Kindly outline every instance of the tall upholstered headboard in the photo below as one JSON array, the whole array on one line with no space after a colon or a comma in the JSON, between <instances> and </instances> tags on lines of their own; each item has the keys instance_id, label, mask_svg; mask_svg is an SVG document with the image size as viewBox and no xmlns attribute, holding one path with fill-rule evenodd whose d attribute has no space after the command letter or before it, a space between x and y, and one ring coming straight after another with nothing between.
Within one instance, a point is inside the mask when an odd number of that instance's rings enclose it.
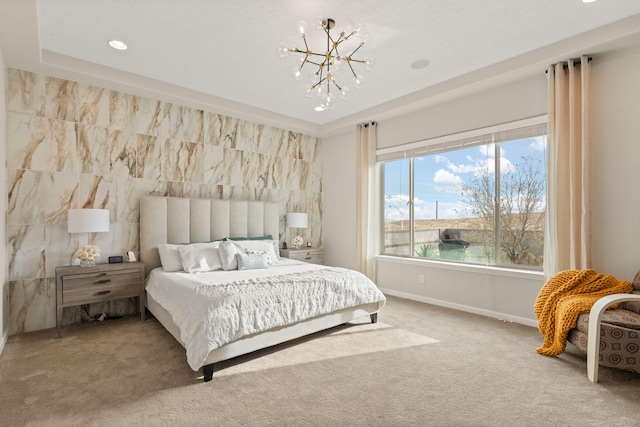
<instances>
[{"instance_id":1,"label":"tall upholstered headboard","mask_svg":"<svg viewBox=\"0 0 640 427\"><path fill-rule=\"evenodd\" d=\"M256 237L271 235L278 240L280 219L278 203L258 201L207 199L195 199L171 197L143 196L140 201L140 256L147 272L161 265L157 249L158 245L167 243L178 244L208 242L229 237Z\"/></svg>"}]
</instances>

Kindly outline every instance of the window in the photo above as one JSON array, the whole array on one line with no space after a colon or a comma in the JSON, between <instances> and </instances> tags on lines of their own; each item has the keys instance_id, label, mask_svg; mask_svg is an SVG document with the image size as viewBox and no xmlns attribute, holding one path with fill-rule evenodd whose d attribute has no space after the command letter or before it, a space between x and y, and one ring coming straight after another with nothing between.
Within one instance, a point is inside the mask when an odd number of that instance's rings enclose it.
<instances>
[{"instance_id":1,"label":"window","mask_svg":"<svg viewBox=\"0 0 640 427\"><path fill-rule=\"evenodd\" d=\"M543 261L544 217L546 194L546 116L523 121L378 151L377 155L383 176L383 218L382 231L384 238L383 255L448 260L471 263L540 269Z\"/></svg>"}]
</instances>

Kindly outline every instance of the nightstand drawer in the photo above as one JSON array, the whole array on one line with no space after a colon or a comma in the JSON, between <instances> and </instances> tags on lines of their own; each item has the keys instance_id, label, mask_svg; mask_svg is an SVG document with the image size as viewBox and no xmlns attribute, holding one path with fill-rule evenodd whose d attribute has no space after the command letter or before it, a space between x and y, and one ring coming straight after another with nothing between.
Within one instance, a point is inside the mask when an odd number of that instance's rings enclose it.
<instances>
[{"instance_id":1,"label":"nightstand drawer","mask_svg":"<svg viewBox=\"0 0 640 427\"><path fill-rule=\"evenodd\" d=\"M63 293L63 304L70 304L77 303L80 304L85 304L122 298L132 297L136 297L140 295L139 284L128 284L112 285L97 285L89 287L83 287L72 290L65 290Z\"/></svg>"},{"instance_id":2,"label":"nightstand drawer","mask_svg":"<svg viewBox=\"0 0 640 427\"><path fill-rule=\"evenodd\" d=\"M305 249L297 249L281 250L281 256L284 257L300 261L317 264L324 265L324 252L322 248L309 248Z\"/></svg>"},{"instance_id":3,"label":"nightstand drawer","mask_svg":"<svg viewBox=\"0 0 640 427\"><path fill-rule=\"evenodd\" d=\"M310 263L320 264L324 264L324 258L323 253L319 253L315 252L317 253L312 253L296 254L291 256L291 259L293 259Z\"/></svg>"},{"instance_id":4,"label":"nightstand drawer","mask_svg":"<svg viewBox=\"0 0 640 427\"><path fill-rule=\"evenodd\" d=\"M78 274L62 277L62 300L63 304L83 303L83 304L129 297L139 296L140 292L140 274L139 269L130 269L114 272L109 272Z\"/></svg>"},{"instance_id":5,"label":"nightstand drawer","mask_svg":"<svg viewBox=\"0 0 640 427\"><path fill-rule=\"evenodd\" d=\"M63 293L99 286L106 287L126 285L130 285L136 289L139 287L140 277L139 270L132 269L119 272L77 274L69 276L63 276Z\"/></svg>"}]
</instances>

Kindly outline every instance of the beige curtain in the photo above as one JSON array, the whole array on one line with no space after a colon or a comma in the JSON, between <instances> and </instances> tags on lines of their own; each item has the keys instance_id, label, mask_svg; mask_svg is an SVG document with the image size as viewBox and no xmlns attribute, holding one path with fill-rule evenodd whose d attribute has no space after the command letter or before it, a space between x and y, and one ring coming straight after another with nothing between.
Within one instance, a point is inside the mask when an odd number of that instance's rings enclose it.
<instances>
[{"instance_id":1,"label":"beige curtain","mask_svg":"<svg viewBox=\"0 0 640 427\"><path fill-rule=\"evenodd\" d=\"M376 158L375 153L377 145L377 124L373 122L366 124L359 124L357 128L357 160L358 164L357 171L357 259L359 271L375 282L376 278L375 257L378 220L376 205Z\"/></svg>"},{"instance_id":2,"label":"beige curtain","mask_svg":"<svg viewBox=\"0 0 640 427\"><path fill-rule=\"evenodd\" d=\"M579 59L553 65L548 68L548 109L549 121L547 175L547 198L544 257L544 271L547 278L558 272L569 269L583 269L591 267L590 242L589 181L590 177L589 138L589 103L590 65L588 57L584 56Z\"/></svg>"}]
</instances>

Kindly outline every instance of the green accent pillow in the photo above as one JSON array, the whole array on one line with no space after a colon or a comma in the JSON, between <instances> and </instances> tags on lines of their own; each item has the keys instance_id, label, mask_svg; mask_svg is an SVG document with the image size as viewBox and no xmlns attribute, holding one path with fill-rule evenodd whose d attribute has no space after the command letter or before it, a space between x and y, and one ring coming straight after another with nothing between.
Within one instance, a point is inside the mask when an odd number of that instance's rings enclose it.
<instances>
[{"instance_id":1,"label":"green accent pillow","mask_svg":"<svg viewBox=\"0 0 640 427\"><path fill-rule=\"evenodd\" d=\"M230 237L227 239L234 241L254 240L273 240L273 239L272 235L264 235L266 236L254 237Z\"/></svg>"}]
</instances>

